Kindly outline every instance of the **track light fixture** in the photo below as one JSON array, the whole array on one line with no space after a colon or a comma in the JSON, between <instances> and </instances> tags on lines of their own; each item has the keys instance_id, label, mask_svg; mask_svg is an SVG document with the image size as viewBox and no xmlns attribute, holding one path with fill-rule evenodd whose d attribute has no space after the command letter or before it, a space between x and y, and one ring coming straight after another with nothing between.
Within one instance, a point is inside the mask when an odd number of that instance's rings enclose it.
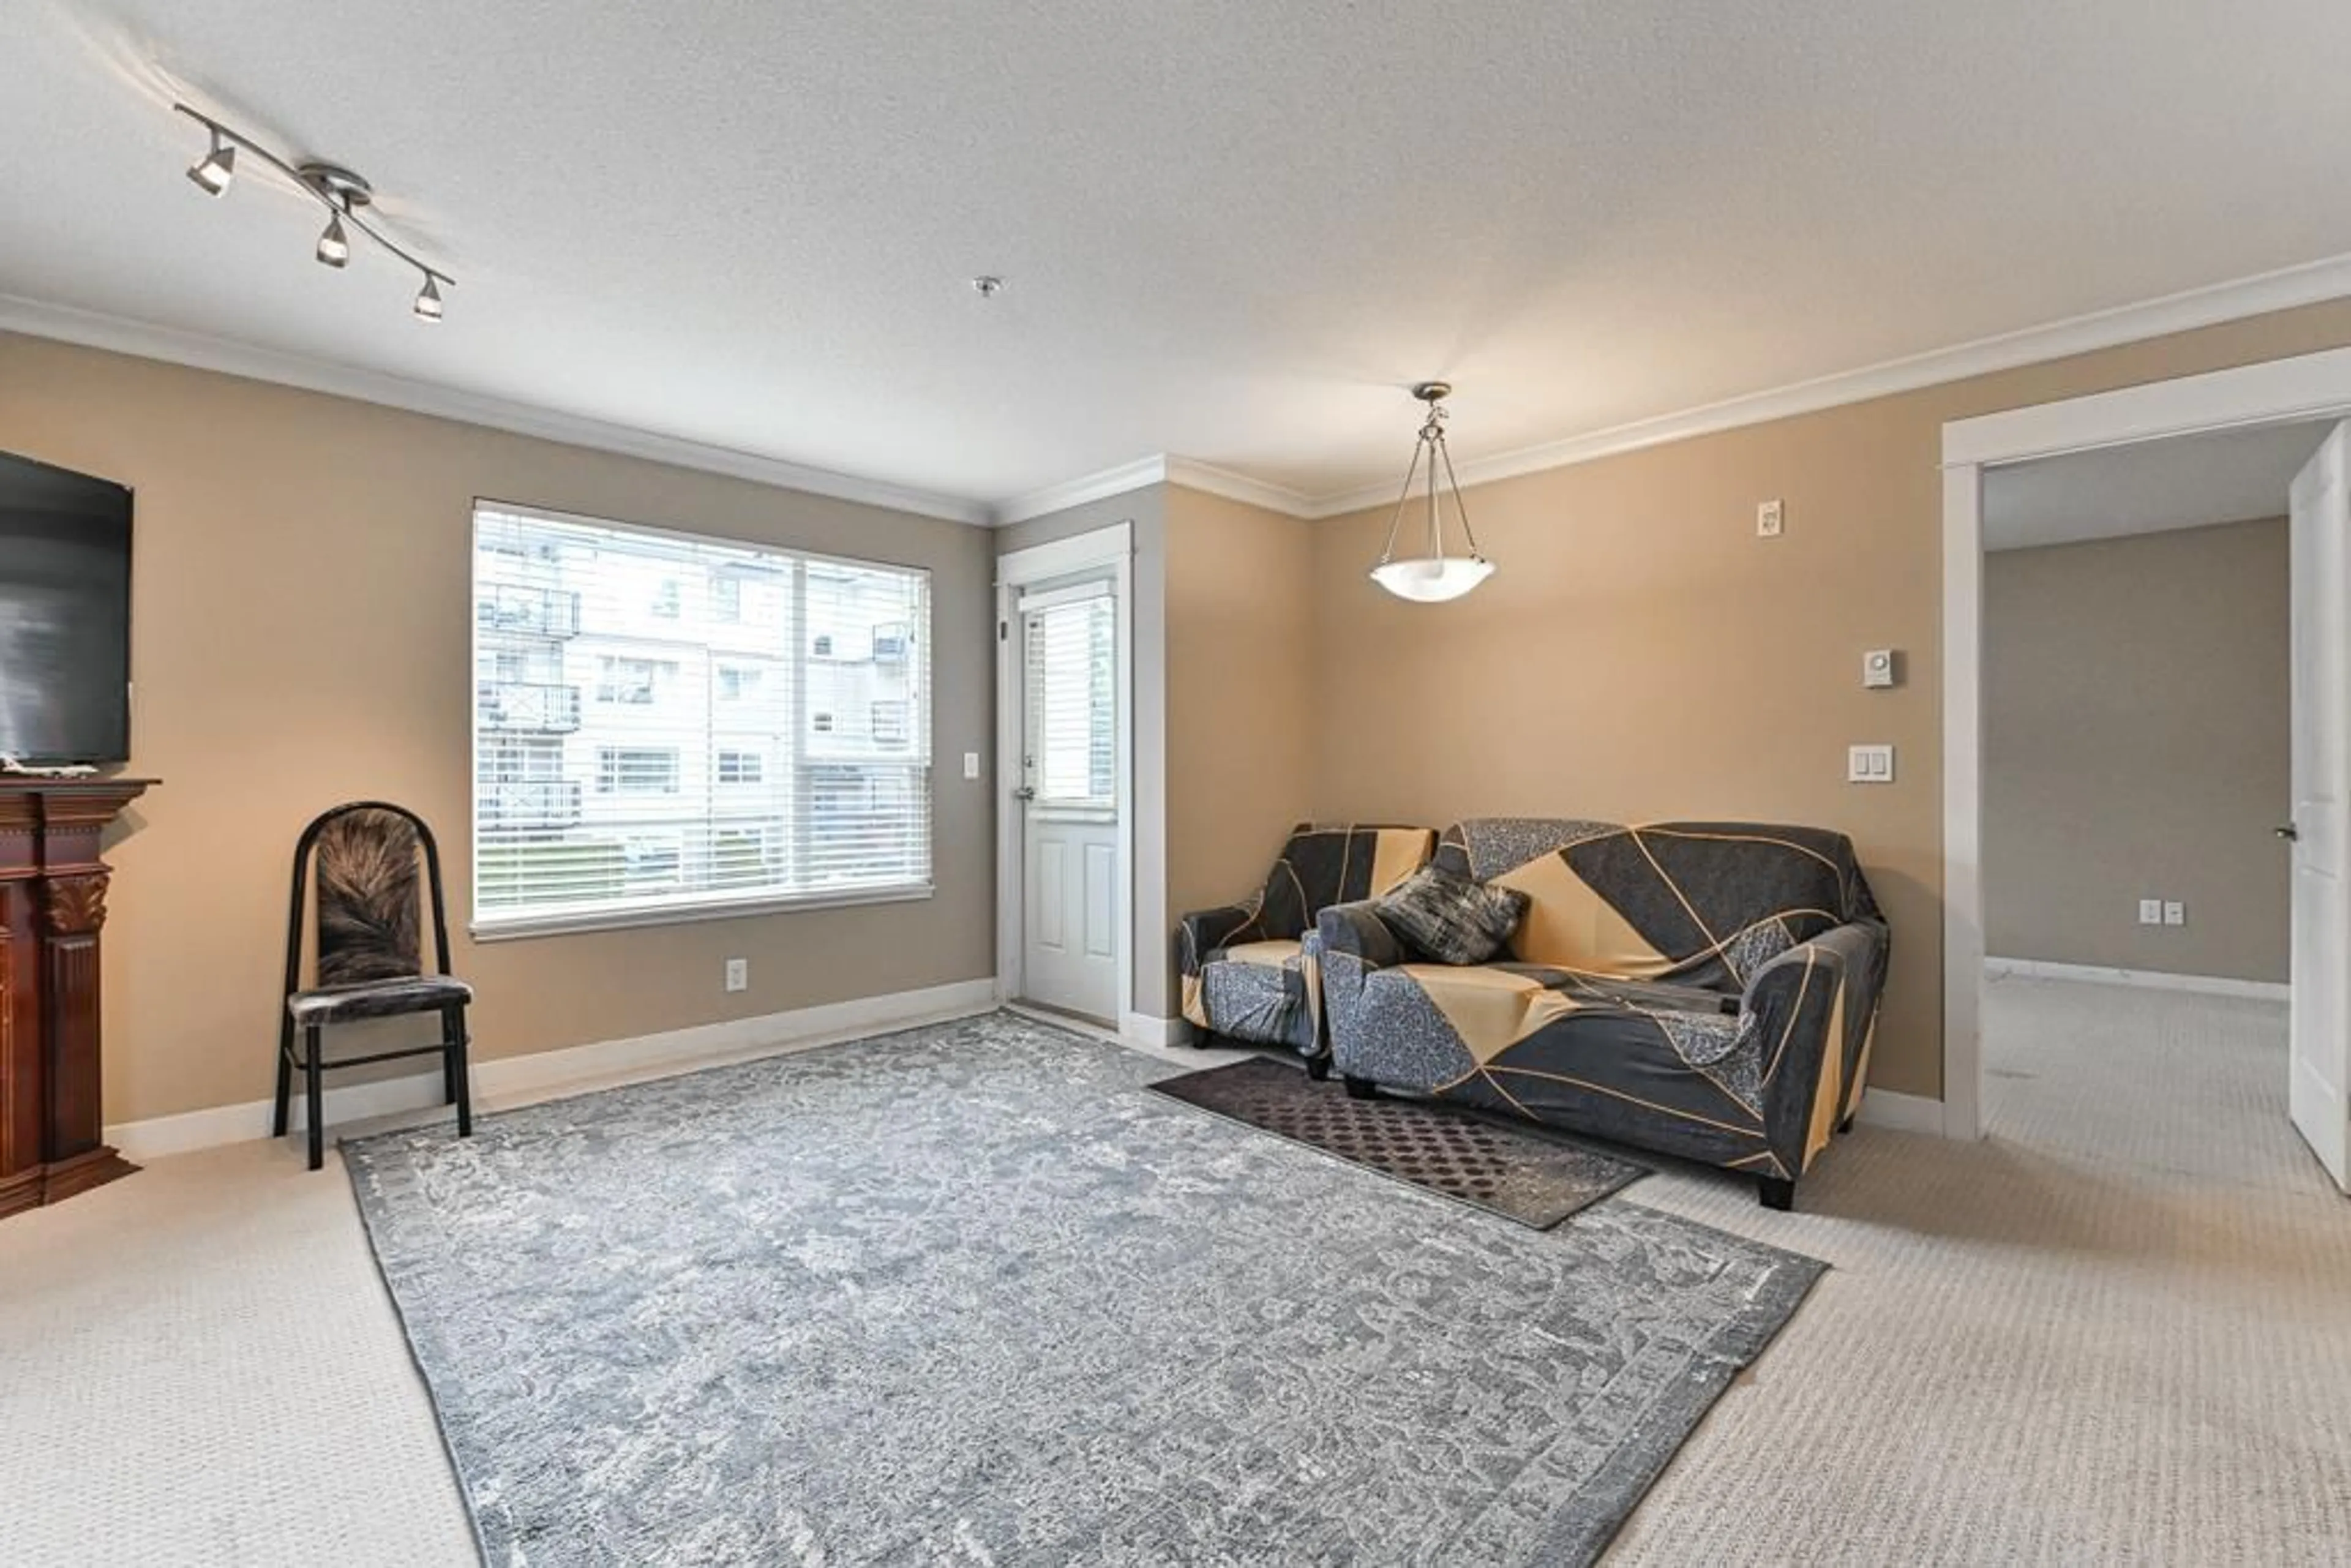
<instances>
[{"instance_id":1,"label":"track light fixture","mask_svg":"<svg viewBox=\"0 0 2351 1568\"><path fill-rule=\"evenodd\" d=\"M317 161L295 164L246 135L183 103L174 105L175 110L206 128L213 141L209 154L187 171L189 179L212 196L225 193L234 174L235 154L241 148L262 160L326 207L329 219L314 249L317 261L340 270L348 265L351 251L349 229L356 229L383 250L422 274L423 283L412 313L422 321L439 322L444 315L443 287L455 287L454 278L417 258L361 216L360 210L372 203L372 188L364 178L346 168Z\"/></svg>"},{"instance_id":2,"label":"track light fixture","mask_svg":"<svg viewBox=\"0 0 2351 1568\"><path fill-rule=\"evenodd\" d=\"M214 130L210 153L187 170L188 178L207 193L216 196L224 193L233 179L235 148L225 141L219 131Z\"/></svg>"}]
</instances>

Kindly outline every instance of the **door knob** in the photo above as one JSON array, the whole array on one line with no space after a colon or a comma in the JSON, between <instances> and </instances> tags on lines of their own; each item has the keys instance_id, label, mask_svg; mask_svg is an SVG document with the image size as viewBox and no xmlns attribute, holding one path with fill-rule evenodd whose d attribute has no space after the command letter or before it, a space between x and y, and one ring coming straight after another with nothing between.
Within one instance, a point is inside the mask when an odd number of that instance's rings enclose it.
<instances>
[{"instance_id":1,"label":"door knob","mask_svg":"<svg viewBox=\"0 0 2351 1568\"><path fill-rule=\"evenodd\" d=\"M2297 841L2299 838L2298 829L2292 823L2277 826L2273 831L2276 837L2290 841Z\"/></svg>"}]
</instances>

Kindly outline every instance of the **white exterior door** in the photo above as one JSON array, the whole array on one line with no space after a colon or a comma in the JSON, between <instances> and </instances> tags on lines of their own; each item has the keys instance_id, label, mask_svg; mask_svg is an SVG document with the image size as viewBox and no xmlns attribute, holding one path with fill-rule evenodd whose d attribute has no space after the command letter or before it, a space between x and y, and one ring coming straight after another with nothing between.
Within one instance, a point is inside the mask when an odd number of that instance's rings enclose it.
<instances>
[{"instance_id":1,"label":"white exterior door","mask_svg":"<svg viewBox=\"0 0 2351 1568\"><path fill-rule=\"evenodd\" d=\"M1022 815L1023 905L1022 996L1028 1000L1117 1026L1119 923L1124 916L1119 873L1121 834L1117 759L1119 669L1114 583L1105 578L1022 594L1018 617L1023 722L1020 779L1016 803Z\"/></svg>"},{"instance_id":2,"label":"white exterior door","mask_svg":"<svg viewBox=\"0 0 2351 1568\"><path fill-rule=\"evenodd\" d=\"M2351 1192L2351 833L2346 833L2346 796L2351 796L2351 423L2336 427L2293 484L2291 509L2293 823L2283 831L2293 839L2290 1108L2294 1123L2338 1186Z\"/></svg>"}]
</instances>

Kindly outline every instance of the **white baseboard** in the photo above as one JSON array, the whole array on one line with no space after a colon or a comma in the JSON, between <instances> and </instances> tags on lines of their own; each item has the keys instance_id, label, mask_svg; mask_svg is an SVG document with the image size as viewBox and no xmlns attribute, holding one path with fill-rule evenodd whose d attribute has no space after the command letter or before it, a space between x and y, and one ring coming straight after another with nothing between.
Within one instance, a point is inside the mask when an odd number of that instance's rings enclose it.
<instances>
[{"instance_id":1,"label":"white baseboard","mask_svg":"<svg viewBox=\"0 0 2351 1568\"><path fill-rule=\"evenodd\" d=\"M1122 1017L1120 1032L1126 1039L1141 1044L1161 1047L1171 1047L1188 1043L1192 1026L1182 1018L1167 1019L1130 1010Z\"/></svg>"},{"instance_id":2,"label":"white baseboard","mask_svg":"<svg viewBox=\"0 0 2351 1568\"><path fill-rule=\"evenodd\" d=\"M1986 977L2019 977L2119 985L2282 1002L2290 998L2290 987L2284 983L2001 957L1988 956L1982 961Z\"/></svg>"},{"instance_id":3,"label":"white baseboard","mask_svg":"<svg viewBox=\"0 0 2351 1568\"><path fill-rule=\"evenodd\" d=\"M997 1007L995 980L987 977L640 1036L474 1062L472 1077L477 1104L497 1109L567 1085L602 1080L657 1077L735 1060L827 1044L882 1030L978 1014ZM126 1158L136 1161L269 1136L273 1103L262 1100L109 1126L105 1136ZM444 1102L438 1067L427 1072L326 1090L325 1111L329 1126L436 1107ZM291 1117L294 1129L307 1129L306 1109L298 1087Z\"/></svg>"},{"instance_id":4,"label":"white baseboard","mask_svg":"<svg viewBox=\"0 0 2351 1568\"><path fill-rule=\"evenodd\" d=\"M1894 1130L1941 1135L1945 1131L1943 1101L1875 1088L1867 1088L1857 1118L1864 1124Z\"/></svg>"}]
</instances>

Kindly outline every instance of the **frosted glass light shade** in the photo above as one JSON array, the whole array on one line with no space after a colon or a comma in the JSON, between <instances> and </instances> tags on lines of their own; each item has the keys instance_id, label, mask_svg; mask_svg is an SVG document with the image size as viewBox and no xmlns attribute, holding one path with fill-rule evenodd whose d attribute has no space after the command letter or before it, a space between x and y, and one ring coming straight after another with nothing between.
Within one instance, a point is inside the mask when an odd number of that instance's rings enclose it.
<instances>
[{"instance_id":1,"label":"frosted glass light shade","mask_svg":"<svg viewBox=\"0 0 2351 1568\"><path fill-rule=\"evenodd\" d=\"M1477 587L1493 572L1493 565L1481 558L1434 558L1395 559L1374 568L1369 574L1374 581L1396 597L1417 602L1441 602L1459 598Z\"/></svg>"}]
</instances>

